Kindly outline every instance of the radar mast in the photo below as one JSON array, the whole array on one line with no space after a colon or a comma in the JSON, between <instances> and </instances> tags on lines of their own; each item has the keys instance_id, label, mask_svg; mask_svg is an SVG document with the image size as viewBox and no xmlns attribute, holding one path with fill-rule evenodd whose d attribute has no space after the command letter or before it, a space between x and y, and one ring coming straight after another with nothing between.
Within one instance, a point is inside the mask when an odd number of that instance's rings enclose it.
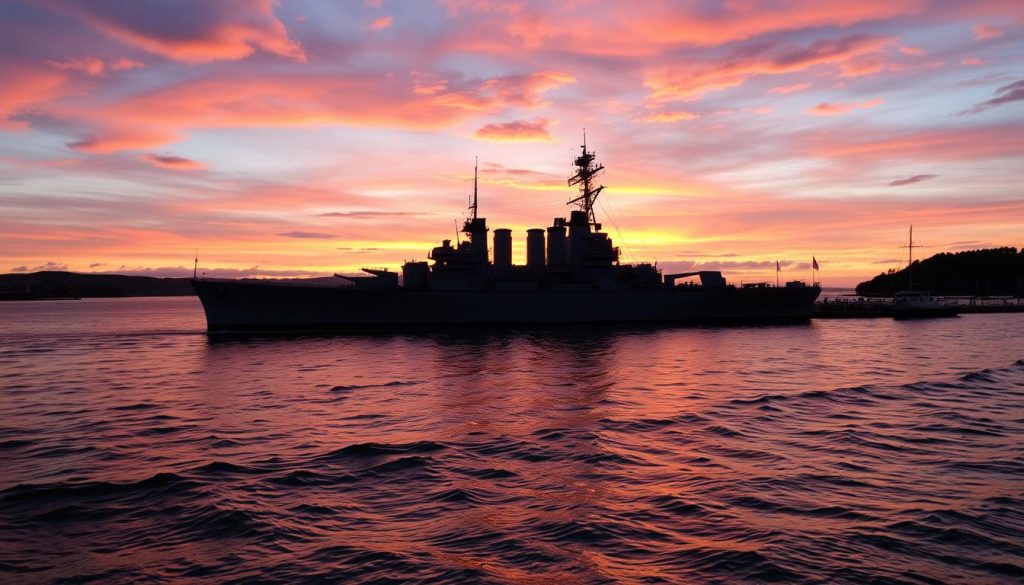
<instances>
[{"instance_id":1,"label":"radar mast","mask_svg":"<svg viewBox=\"0 0 1024 585\"><path fill-rule=\"evenodd\" d=\"M584 128L582 152L574 161L576 171L568 180L568 186L579 186L580 195L567 203L571 205L577 205L587 216L589 223L599 228L596 221L593 205L604 186L593 186L597 176L605 167L595 162L596 156L593 151L587 151L585 130Z\"/></svg>"},{"instance_id":2,"label":"radar mast","mask_svg":"<svg viewBox=\"0 0 1024 585\"><path fill-rule=\"evenodd\" d=\"M478 157L475 158L474 169L473 198L471 207L473 214L472 218L475 222L478 216Z\"/></svg>"},{"instance_id":3,"label":"radar mast","mask_svg":"<svg viewBox=\"0 0 1024 585\"><path fill-rule=\"evenodd\" d=\"M478 217L478 158L476 156L474 166L473 189L472 199L468 208L473 215L464 221L463 232L470 233L475 230L483 227L484 220Z\"/></svg>"}]
</instances>

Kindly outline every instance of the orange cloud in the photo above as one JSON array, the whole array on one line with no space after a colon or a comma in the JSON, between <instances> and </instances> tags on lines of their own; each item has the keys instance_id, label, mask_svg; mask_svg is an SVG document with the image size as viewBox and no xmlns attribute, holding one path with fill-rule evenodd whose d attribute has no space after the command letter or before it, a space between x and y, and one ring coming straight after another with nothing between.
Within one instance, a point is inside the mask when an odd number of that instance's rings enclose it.
<instances>
[{"instance_id":1,"label":"orange cloud","mask_svg":"<svg viewBox=\"0 0 1024 585\"><path fill-rule=\"evenodd\" d=\"M550 121L544 118L538 118L531 120L522 120L505 123L493 124L488 124L476 131L475 136L480 139L494 141L510 141L525 142L548 141L553 140L547 128Z\"/></svg>"},{"instance_id":2,"label":"orange cloud","mask_svg":"<svg viewBox=\"0 0 1024 585\"><path fill-rule=\"evenodd\" d=\"M916 56L923 56L927 53L922 49L916 47L904 46L900 48L900 52L907 55Z\"/></svg>"},{"instance_id":3,"label":"orange cloud","mask_svg":"<svg viewBox=\"0 0 1024 585\"><path fill-rule=\"evenodd\" d=\"M840 115L848 113L859 107L863 109L868 109L876 107L884 103L884 99L880 98L876 98L858 104L857 102L841 103L835 103L835 104L823 102L812 108L806 111L811 115L824 116Z\"/></svg>"},{"instance_id":4,"label":"orange cloud","mask_svg":"<svg viewBox=\"0 0 1024 585\"><path fill-rule=\"evenodd\" d=\"M681 110L679 111L659 112L650 114L644 117L643 121L647 123L674 123L676 122L695 119L699 117L697 114L690 112Z\"/></svg>"},{"instance_id":5,"label":"orange cloud","mask_svg":"<svg viewBox=\"0 0 1024 585\"><path fill-rule=\"evenodd\" d=\"M174 3L152 3L140 10L122 10L120 3L78 2L71 0L48 0L47 6L83 20L104 34L125 44L172 59L188 63L200 63L221 60L238 60L250 55L258 48L299 62L307 60L302 47L290 38L284 25L273 13L274 0L222 0L218 2L190 4L187 10Z\"/></svg>"},{"instance_id":6,"label":"orange cloud","mask_svg":"<svg viewBox=\"0 0 1024 585\"><path fill-rule=\"evenodd\" d=\"M811 83L799 83L790 85L774 87L767 93L776 94L788 94L805 90L811 87Z\"/></svg>"},{"instance_id":7,"label":"orange cloud","mask_svg":"<svg viewBox=\"0 0 1024 585\"><path fill-rule=\"evenodd\" d=\"M370 25L370 30L382 30L391 27L393 21L393 17L389 16L383 16L374 20Z\"/></svg>"},{"instance_id":8,"label":"orange cloud","mask_svg":"<svg viewBox=\"0 0 1024 585\"><path fill-rule=\"evenodd\" d=\"M652 70L646 76L643 84L651 90L649 98L656 101L669 101L698 99L708 92L724 90L742 85L748 78L760 75L775 75L803 71L818 65L838 65L842 67L844 76L853 71L846 69L854 59L879 51L891 42L890 38L865 35L855 35L840 39L818 41L807 47L780 47L766 57L761 50L749 56L740 52L712 67L672 67Z\"/></svg>"}]
</instances>

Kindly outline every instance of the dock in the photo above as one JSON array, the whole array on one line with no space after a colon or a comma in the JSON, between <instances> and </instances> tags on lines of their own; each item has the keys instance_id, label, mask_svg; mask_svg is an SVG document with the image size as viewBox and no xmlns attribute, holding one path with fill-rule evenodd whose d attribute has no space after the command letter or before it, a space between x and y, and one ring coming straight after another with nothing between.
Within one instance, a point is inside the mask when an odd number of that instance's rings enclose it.
<instances>
[{"instance_id":1,"label":"dock","mask_svg":"<svg viewBox=\"0 0 1024 585\"><path fill-rule=\"evenodd\" d=\"M856 297L852 298L827 298L813 304L812 317L822 319L861 319L893 317L893 304L891 298L875 298ZM976 313L1024 313L1024 298L954 297L943 297L949 304L956 305L959 314Z\"/></svg>"}]
</instances>

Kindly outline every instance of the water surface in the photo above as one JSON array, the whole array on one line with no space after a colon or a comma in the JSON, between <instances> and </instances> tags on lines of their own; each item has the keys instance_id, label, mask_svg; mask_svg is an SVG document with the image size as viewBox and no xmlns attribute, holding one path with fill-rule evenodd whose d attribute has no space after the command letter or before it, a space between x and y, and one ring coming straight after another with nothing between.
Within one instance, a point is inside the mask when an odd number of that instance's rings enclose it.
<instances>
[{"instance_id":1,"label":"water surface","mask_svg":"<svg viewBox=\"0 0 1024 585\"><path fill-rule=\"evenodd\" d=\"M1024 334L1024 315L976 315L929 321L845 320L776 327L479 331L303 337L208 337L197 300L189 298L0 302L0 579L11 582L262 581L413 582L1014 583L1024 579Z\"/></svg>"}]
</instances>

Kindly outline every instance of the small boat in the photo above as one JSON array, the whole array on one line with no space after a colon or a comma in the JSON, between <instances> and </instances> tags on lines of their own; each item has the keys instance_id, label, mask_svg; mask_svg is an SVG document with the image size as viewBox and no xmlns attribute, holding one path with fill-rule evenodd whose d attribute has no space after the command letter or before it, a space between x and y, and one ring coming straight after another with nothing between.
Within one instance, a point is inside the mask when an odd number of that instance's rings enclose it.
<instances>
[{"instance_id":1,"label":"small boat","mask_svg":"<svg viewBox=\"0 0 1024 585\"><path fill-rule=\"evenodd\" d=\"M958 313L958 306L944 303L927 292L921 291L905 291L896 293L893 300L893 316L898 319L937 317L955 317Z\"/></svg>"},{"instance_id":2,"label":"small boat","mask_svg":"<svg viewBox=\"0 0 1024 585\"><path fill-rule=\"evenodd\" d=\"M913 229L910 225L908 252L908 290L895 293L893 300L893 318L900 319L944 317L955 317L958 313L958 307L944 302L934 297L927 291L913 291L912 271Z\"/></svg>"}]
</instances>

